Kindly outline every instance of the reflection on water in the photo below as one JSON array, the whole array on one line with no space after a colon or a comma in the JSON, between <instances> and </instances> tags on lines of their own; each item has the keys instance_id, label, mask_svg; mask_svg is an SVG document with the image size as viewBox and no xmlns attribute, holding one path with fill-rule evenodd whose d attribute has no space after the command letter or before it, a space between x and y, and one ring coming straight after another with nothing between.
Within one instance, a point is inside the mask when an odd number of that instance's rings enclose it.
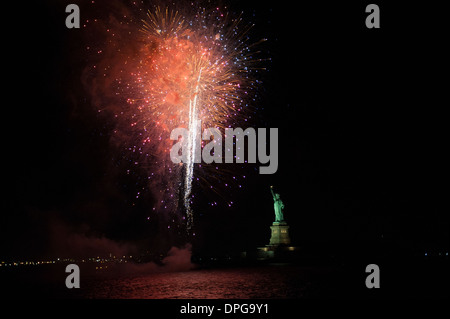
<instances>
[{"instance_id":1,"label":"reflection on water","mask_svg":"<svg viewBox=\"0 0 450 319\"><path fill-rule=\"evenodd\" d=\"M311 266L288 264L250 265L231 268L198 269L188 270L182 268L159 267L153 264L118 265L100 269L96 265L80 264L80 277L81 289L69 289L64 285L67 275L64 264L45 265L41 266L3 267L0 272L0 299L73 298L103 298L124 299L132 298L147 299L245 299L350 298L389 298L448 297L448 260L437 261L412 259L407 262L383 262L379 265L383 272L381 289L367 289L365 285L367 262L357 262L339 265ZM405 270L404 264L412 266Z\"/></svg>"},{"instance_id":2,"label":"reflection on water","mask_svg":"<svg viewBox=\"0 0 450 319\"><path fill-rule=\"evenodd\" d=\"M178 298L182 299L191 298L207 299L226 298L298 298L303 296L308 286L306 271L302 272L300 268L289 266L266 266L268 267L220 269L196 270L181 272L156 273L132 277L128 276L120 278L107 278L87 281L84 285L85 297L90 298L150 298L154 299L165 298Z\"/></svg>"}]
</instances>

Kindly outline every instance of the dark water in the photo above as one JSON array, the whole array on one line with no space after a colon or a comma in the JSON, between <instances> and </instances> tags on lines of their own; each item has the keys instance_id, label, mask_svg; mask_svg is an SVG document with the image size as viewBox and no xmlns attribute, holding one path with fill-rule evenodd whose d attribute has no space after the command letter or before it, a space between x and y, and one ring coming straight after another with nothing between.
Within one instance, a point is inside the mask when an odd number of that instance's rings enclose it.
<instances>
[{"instance_id":1,"label":"dark water","mask_svg":"<svg viewBox=\"0 0 450 319\"><path fill-rule=\"evenodd\" d=\"M198 270L152 274L142 276L100 280L86 283L86 298L163 298L186 299L190 298L199 299L226 299L231 298L235 299L282 298L299 298L309 293L310 283L307 278L311 271L290 266L274 266L253 268L240 268L220 269Z\"/></svg>"},{"instance_id":2,"label":"dark water","mask_svg":"<svg viewBox=\"0 0 450 319\"><path fill-rule=\"evenodd\" d=\"M155 271L151 269L109 269L105 271L98 271L86 266L80 268L80 289L68 289L65 285L65 265L56 265L47 268L33 267L0 271L0 284L3 298L20 298L37 299L44 298L137 299L261 299L338 298L447 298L449 294L447 263L426 267L422 264L410 271L401 264L380 266L383 270L380 289L367 289L365 285L366 273L362 264L349 267L335 266L303 266L288 264L275 264L228 268L198 269L183 271Z\"/></svg>"},{"instance_id":3,"label":"dark water","mask_svg":"<svg viewBox=\"0 0 450 319\"><path fill-rule=\"evenodd\" d=\"M249 267L205 269L197 269L185 271L155 272L142 271L135 273L127 271L93 271L81 268L80 289L68 289L65 285L65 279L67 275L62 267L53 267L51 271L33 269L16 271L10 275L3 273L1 277L3 290L7 297L14 298L104 298L121 299L136 298L143 299L231 299L300 298L313 295L316 291L312 285L319 287L322 276L331 272L327 268L312 268L289 265L274 264L261 266Z\"/></svg>"}]
</instances>

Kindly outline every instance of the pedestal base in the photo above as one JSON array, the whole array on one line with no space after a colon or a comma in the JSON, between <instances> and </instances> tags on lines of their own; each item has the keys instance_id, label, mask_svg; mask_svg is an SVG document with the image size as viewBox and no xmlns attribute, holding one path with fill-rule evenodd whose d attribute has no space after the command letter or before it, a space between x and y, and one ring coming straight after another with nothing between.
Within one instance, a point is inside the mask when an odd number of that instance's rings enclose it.
<instances>
[{"instance_id":1,"label":"pedestal base","mask_svg":"<svg viewBox=\"0 0 450 319\"><path fill-rule=\"evenodd\" d=\"M284 245L289 245L291 242L289 235L289 227L286 222L273 222L272 226L270 226L271 230L271 236L269 244L270 246L275 245L273 246Z\"/></svg>"},{"instance_id":2,"label":"pedestal base","mask_svg":"<svg viewBox=\"0 0 450 319\"><path fill-rule=\"evenodd\" d=\"M294 246L276 245L267 245L264 247L257 247L256 252L256 260L261 261L266 261L293 262L298 261L300 257L300 251L299 247Z\"/></svg>"},{"instance_id":3,"label":"pedestal base","mask_svg":"<svg viewBox=\"0 0 450 319\"><path fill-rule=\"evenodd\" d=\"M269 262L294 262L300 259L300 252L299 247L291 246L290 245L291 242L289 234L289 225L285 222L273 222L271 226L271 236L269 244L264 247L257 247L256 252L256 260L264 262L268 261Z\"/></svg>"}]
</instances>

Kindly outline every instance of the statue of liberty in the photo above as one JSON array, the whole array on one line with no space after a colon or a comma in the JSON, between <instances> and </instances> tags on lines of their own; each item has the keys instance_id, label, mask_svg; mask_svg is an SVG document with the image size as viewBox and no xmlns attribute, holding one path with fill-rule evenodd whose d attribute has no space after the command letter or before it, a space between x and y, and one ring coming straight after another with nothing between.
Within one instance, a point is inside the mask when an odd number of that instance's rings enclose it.
<instances>
[{"instance_id":1,"label":"statue of liberty","mask_svg":"<svg viewBox=\"0 0 450 319\"><path fill-rule=\"evenodd\" d=\"M283 211L284 207L285 207L283 202L282 202L280 198L280 194L276 193L273 192L273 186L270 186L270 188L273 198L274 202L275 218L275 222L284 222L284 218Z\"/></svg>"}]
</instances>

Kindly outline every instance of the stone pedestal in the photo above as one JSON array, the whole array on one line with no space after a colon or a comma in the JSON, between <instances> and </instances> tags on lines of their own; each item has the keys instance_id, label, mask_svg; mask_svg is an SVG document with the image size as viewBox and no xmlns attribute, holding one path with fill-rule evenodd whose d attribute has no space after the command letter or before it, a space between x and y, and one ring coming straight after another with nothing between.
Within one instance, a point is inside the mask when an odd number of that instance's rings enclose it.
<instances>
[{"instance_id":1,"label":"stone pedestal","mask_svg":"<svg viewBox=\"0 0 450 319\"><path fill-rule=\"evenodd\" d=\"M299 248L294 246L290 246L291 241L289 234L289 225L285 222L272 222L274 223L270 226L271 230L271 235L270 242L264 247L257 247L256 252L256 260L261 261L273 261L288 262L292 262L299 259Z\"/></svg>"},{"instance_id":2,"label":"stone pedestal","mask_svg":"<svg viewBox=\"0 0 450 319\"><path fill-rule=\"evenodd\" d=\"M273 246L280 245L289 245L291 241L290 242L289 231L289 227L286 222L273 222L272 226L270 226L271 230L271 236L269 244L270 246L275 245Z\"/></svg>"}]
</instances>

